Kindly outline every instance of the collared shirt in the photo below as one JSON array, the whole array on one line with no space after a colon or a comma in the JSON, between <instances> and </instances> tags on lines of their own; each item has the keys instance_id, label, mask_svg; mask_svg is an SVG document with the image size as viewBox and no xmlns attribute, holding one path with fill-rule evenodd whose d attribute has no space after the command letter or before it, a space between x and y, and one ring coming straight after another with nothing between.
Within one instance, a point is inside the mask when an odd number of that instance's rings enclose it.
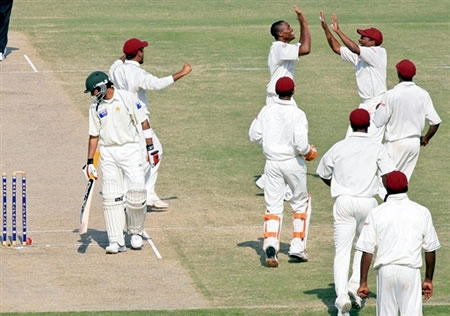
<instances>
[{"instance_id":1,"label":"collared shirt","mask_svg":"<svg viewBox=\"0 0 450 316\"><path fill-rule=\"evenodd\" d=\"M109 73L112 80L116 87L120 89L129 91L135 94L144 105L148 107L149 106L147 98L146 90L160 90L166 88L174 83L173 77L170 76L159 78L149 73L145 70L141 68L138 62L130 60L126 60L123 63L119 58L111 67Z\"/></svg>"},{"instance_id":2,"label":"collared shirt","mask_svg":"<svg viewBox=\"0 0 450 316\"><path fill-rule=\"evenodd\" d=\"M122 145L126 143L135 143L139 141L138 131L137 133L136 125L141 123L148 119L145 108L141 102L131 93L127 91L115 89L113 97L108 100L103 100L99 105L95 102L90 106L89 113L89 135L94 136L99 136L99 144L105 146L118 145Z\"/></svg>"},{"instance_id":3,"label":"collared shirt","mask_svg":"<svg viewBox=\"0 0 450 316\"><path fill-rule=\"evenodd\" d=\"M374 123L377 127L386 126L385 137L386 141L393 141L410 137L421 137L425 124L425 120L428 120L430 125L440 124L441 120L434 107L430 96L427 91L418 86L412 81L398 83L394 88L386 92L379 107L376 111L373 120Z\"/></svg>"},{"instance_id":4,"label":"collared shirt","mask_svg":"<svg viewBox=\"0 0 450 316\"><path fill-rule=\"evenodd\" d=\"M355 132L349 136L349 137L334 144L324 155L320 161L316 172L324 179L332 179L331 184L331 196L335 198L341 195L345 195L357 197L373 197L378 191L377 173L378 171L383 175L395 170L395 164L389 157L384 146L370 138L367 133Z\"/></svg>"},{"instance_id":5,"label":"collared shirt","mask_svg":"<svg viewBox=\"0 0 450 316\"><path fill-rule=\"evenodd\" d=\"M355 67L355 71L358 93L363 102L381 95L386 92L387 88L386 84L387 66L387 55L386 50L382 47L378 46L364 47L359 45L360 55L354 53L344 46L340 48L341 57L344 61L352 63Z\"/></svg>"},{"instance_id":6,"label":"collared shirt","mask_svg":"<svg viewBox=\"0 0 450 316\"><path fill-rule=\"evenodd\" d=\"M293 99L289 100L282 100L275 98L275 103L264 106L252 123L249 132L249 138L254 143L262 145L264 154L268 160L273 160L280 161L290 159L301 155L305 155L309 152L310 148L308 141L308 124L305 113L297 107Z\"/></svg>"},{"instance_id":7,"label":"collared shirt","mask_svg":"<svg viewBox=\"0 0 450 316\"><path fill-rule=\"evenodd\" d=\"M278 79L282 77L289 77L294 80L295 72L295 67L296 63L299 58L299 48L301 45L300 43L294 44L285 43L280 41L273 42L269 52L268 61L268 66L270 74L270 80L267 86L267 93L272 95L276 95L275 86Z\"/></svg>"},{"instance_id":8,"label":"collared shirt","mask_svg":"<svg viewBox=\"0 0 450 316\"><path fill-rule=\"evenodd\" d=\"M391 264L407 266L411 268L420 268L422 265L422 248L426 252L432 252L441 247L433 224L431 214L427 208L409 199L406 193L402 193L388 196L387 201L372 210L368 216L356 245L356 249L365 252L373 254L376 249L376 258L374 264L375 268Z\"/></svg>"}]
</instances>

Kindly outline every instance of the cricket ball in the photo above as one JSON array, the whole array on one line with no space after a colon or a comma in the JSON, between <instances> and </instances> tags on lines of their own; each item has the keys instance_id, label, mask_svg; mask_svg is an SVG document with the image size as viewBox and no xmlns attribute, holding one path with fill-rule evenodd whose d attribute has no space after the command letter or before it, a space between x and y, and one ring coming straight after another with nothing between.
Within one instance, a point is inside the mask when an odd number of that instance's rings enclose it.
<instances>
[{"instance_id":1,"label":"cricket ball","mask_svg":"<svg viewBox=\"0 0 450 316\"><path fill-rule=\"evenodd\" d=\"M26 241L26 245L31 245L32 243L32 239L29 237L27 237Z\"/></svg>"}]
</instances>

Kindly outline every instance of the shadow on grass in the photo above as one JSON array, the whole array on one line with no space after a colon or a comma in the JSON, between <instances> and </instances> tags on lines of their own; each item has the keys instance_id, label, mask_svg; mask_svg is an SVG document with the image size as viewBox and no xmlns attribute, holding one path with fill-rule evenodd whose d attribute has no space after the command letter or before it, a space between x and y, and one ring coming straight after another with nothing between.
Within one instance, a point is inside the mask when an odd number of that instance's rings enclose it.
<instances>
[{"instance_id":1,"label":"shadow on grass","mask_svg":"<svg viewBox=\"0 0 450 316\"><path fill-rule=\"evenodd\" d=\"M319 299L327 306L328 310L328 314L333 316L337 315L337 309L335 306L336 293L335 292L334 283L330 283L328 288L321 288L305 291L304 290L304 294L311 295L316 295L318 299ZM358 316L360 312L361 311L353 308L350 312L350 316ZM369 293L370 298L375 298L375 294L373 293Z\"/></svg>"}]
</instances>

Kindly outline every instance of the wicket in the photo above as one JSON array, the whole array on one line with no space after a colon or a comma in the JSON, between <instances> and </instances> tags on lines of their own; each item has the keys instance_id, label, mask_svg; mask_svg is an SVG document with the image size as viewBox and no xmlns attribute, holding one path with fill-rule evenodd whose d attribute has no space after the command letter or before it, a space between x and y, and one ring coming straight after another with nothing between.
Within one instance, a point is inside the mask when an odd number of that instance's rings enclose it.
<instances>
[{"instance_id":1,"label":"wicket","mask_svg":"<svg viewBox=\"0 0 450 316\"><path fill-rule=\"evenodd\" d=\"M21 198L22 212L22 239L21 241L22 245L29 244L27 236L27 202L26 189L27 191L26 173L23 171L15 171L12 175L11 215L12 233L11 240L12 246L16 246L18 241L17 240L17 179L19 175L21 178L22 200ZM5 172L2 175L3 201L3 229L2 242L3 246L10 246L8 238L7 209L7 176Z\"/></svg>"}]
</instances>

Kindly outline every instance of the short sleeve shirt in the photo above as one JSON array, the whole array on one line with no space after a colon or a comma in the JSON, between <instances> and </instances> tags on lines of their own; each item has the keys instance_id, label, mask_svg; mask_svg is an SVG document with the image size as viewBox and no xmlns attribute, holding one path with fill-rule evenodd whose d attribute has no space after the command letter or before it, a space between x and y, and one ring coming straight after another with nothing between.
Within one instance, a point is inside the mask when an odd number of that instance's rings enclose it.
<instances>
[{"instance_id":1,"label":"short sleeve shirt","mask_svg":"<svg viewBox=\"0 0 450 316\"><path fill-rule=\"evenodd\" d=\"M294 44L285 43L280 41L273 42L269 52L268 61L268 66L270 74L270 80L267 86L267 93L275 95L276 93L275 89L275 85L278 79L282 77L289 77L294 80L295 74L295 69L296 63L299 58L299 48L301 45L300 43Z\"/></svg>"},{"instance_id":2,"label":"short sleeve shirt","mask_svg":"<svg viewBox=\"0 0 450 316\"><path fill-rule=\"evenodd\" d=\"M411 268L420 268L422 265L422 249L426 252L431 252L440 248L440 244L435 230L429 210L425 207L408 199L407 194L403 193L388 196L387 201L373 209L369 214L365 222L359 238L356 245L356 249L365 252L373 254L376 252L374 267L378 268L382 266L391 264L407 266Z\"/></svg>"},{"instance_id":3,"label":"short sleeve shirt","mask_svg":"<svg viewBox=\"0 0 450 316\"><path fill-rule=\"evenodd\" d=\"M318 175L324 179L332 179L330 188L331 196L335 198L341 195L345 195L357 197L373 197L378 191L378 172L383 175L395 170L395 164L389 157L383 145L372 140L367 133L354 132L347 138L335 144L324 154L319 163L317 170Z\"/></svg>"},{"instance_id":4,"label":"short sleeve shirt","mask_svg":"<svg viewBox=\"0 0 450 316\"><path fill-rule=\"evenodd\" d=\"M386 126L385 137L386 141L394 141L410 137L420 137L425 127L425 121L428 120L430 125L440 124L441 120L433 105L432 100L427 91L416 85L414 82L409 81L407 82L401 82L392 89L387 91L374 115L373 122L377 127Z\"/></svg>"},{"instance_id":5,"label":"short sleeve shirt","mask_svg":"<svg viewBox=\"0 0 450 316\"><path fill-rule=\"evenodd\" d=\"M343 45L340 49L341 57L344 61L351 63L355 66L355 71L358 93L362 100L365 101L381 95L386 92L387 88L386 86L387 64L387 55L386 51L383 47L377 46L366 47L360 46L360 54L355 54Z\"/></svg>"},{"instance_id":6,"label":"short sleeve shirt","mask_svg":"<svg viewBox=\"0 0 450 316\"><path fill-rule=\"evenodd\" d=\"M138 131L137 133L136 125L141 123L148 119L145 108L141 102L131 93L123 90L114 90L113 98L109 100L103 100L97 107L97 103L91 104L89 111L89 135L94 136L99 136L99 144L105 146L122 145L128 143L135 143L139 141Z\"/></svg>"}]
</instances>

